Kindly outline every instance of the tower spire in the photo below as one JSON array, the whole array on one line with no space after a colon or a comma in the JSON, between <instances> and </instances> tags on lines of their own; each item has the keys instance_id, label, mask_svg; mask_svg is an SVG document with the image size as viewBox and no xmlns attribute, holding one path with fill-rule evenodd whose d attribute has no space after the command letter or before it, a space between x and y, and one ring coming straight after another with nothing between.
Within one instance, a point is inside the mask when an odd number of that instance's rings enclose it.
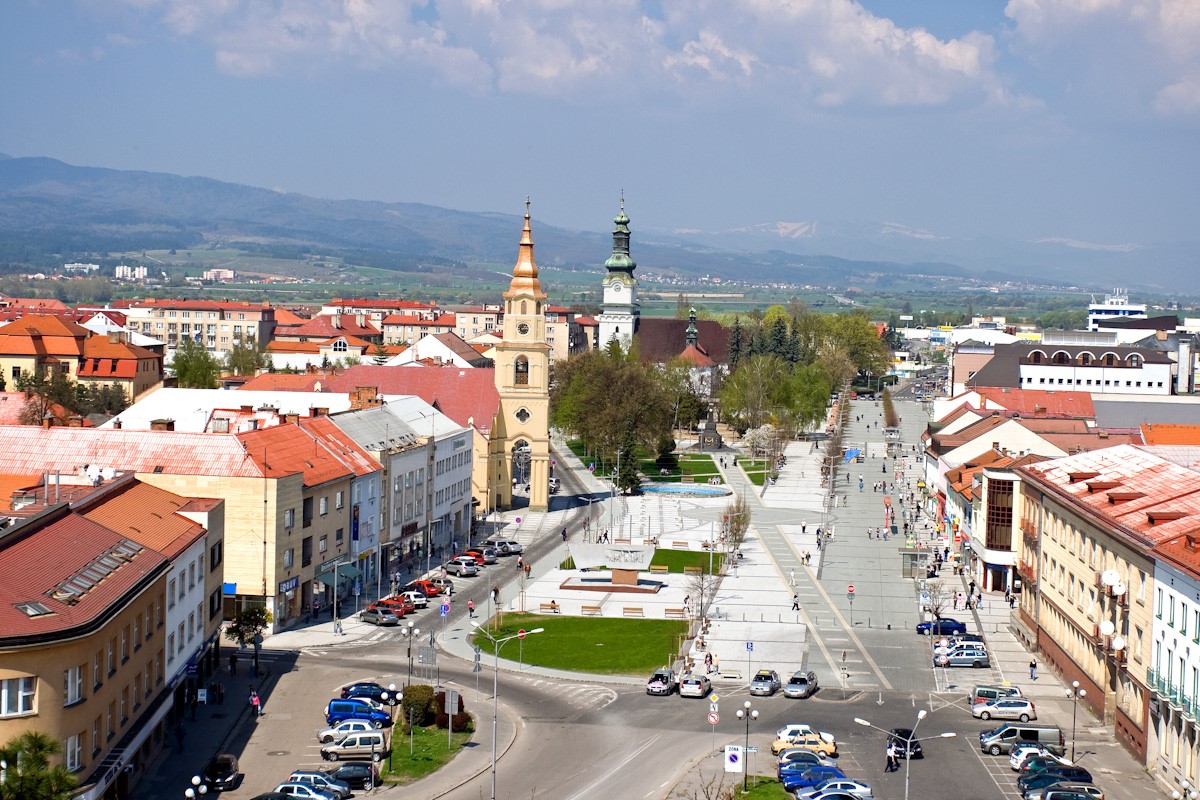
<instances>
[{"instance_id":1,"label":"tower spire","mask_svg":"<svg viewBox=\"0 0 1200 800\"><path fill-rule=\"evenodd\" d=\"M536 295L542 295L537 266L534 257L533 242L531 229L530 199L528 195L525 200L525 206L524 225L519 247L518 257L513 272L513 277L506 295L524 291L532 292Z\"/></svg>"},{"instance_id":2,"label":"tower spire","mask_svg":"<svg viewBox=\"0 0 1200 800\"><path fill-rule=\"evenodd\" d=\"M624 196L622 191L620 197L620 207L618 215L614 219L614 224L612 254L605 262L605 266L609 273L622 272L630 276L636 267L636 262L630 257L630 239L631 235L629 225L630 220L624 211Z\"/></svg>"}]
</instances>

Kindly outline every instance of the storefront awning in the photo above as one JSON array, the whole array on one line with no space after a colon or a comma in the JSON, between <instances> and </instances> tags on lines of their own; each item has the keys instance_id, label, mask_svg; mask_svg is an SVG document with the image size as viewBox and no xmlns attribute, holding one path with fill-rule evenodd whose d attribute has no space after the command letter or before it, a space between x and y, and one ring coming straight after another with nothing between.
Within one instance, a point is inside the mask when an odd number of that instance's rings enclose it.
<instances>
[{"instance_id":1,"label":"storefront awning","mask_svg":"<svg viewBox=\"0 0 1200 800\"><path fill-rule=\"evenodd\" d=\"M323 573L316 576L315 580L327 586L333 587L335 584L335 577L333 573Z\"/></svg>"},{"instance_id":2,"label":"storefront awning","mask_svg":"<svg viewBox=\"0 0 1200 800\"><path fill-rule=\"evenodd\" d=\"M343 564L338 567L338 573L345 577L356 579L362 576L362 571L353 565L349 564Z\"/></svg>"}]
</instances>

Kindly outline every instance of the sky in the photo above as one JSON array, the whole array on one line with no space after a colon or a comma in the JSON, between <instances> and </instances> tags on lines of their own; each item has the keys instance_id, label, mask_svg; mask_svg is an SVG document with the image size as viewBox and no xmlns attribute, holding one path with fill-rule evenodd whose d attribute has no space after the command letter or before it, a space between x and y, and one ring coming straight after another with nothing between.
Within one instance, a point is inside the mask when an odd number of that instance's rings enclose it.
<instances>
[{"instance_id":1,"label":"sky","mask_svg":"<svg viewBox=\"0 0 1200 800\"><path fill-rule=\"evenodd\" d=\"M79 165L196 175L322 197L417 202L464 210L521 213L530 194L535 220L582 230L608 231L622 192L636 228L719 230L760 223L829 220L888 222L941 236L1030 240L1049 237L1108 246L1194 241L1200 202L1200 0L398 0L4 0L0 5L0 154L51 157Z\"/></svg>"}]
</instances>

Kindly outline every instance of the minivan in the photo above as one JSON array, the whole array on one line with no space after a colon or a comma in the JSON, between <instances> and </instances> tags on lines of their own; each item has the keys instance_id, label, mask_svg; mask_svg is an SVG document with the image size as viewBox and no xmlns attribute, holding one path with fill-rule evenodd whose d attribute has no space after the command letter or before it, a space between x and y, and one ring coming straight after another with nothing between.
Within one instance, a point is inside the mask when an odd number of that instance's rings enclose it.
<instances>
[{"instance_id":1,"label":"minivan","mask_svg":"<svg viewBox=\"0 0 1200 800\"><path fill-rule=\"evenodd\" d=\"M322 760L337 761L341 759L369 759L376 762L381 761L390 750L388 736L383 730L370 731L350 734L340 742L327 744L320 749Z\"/></svg>"},{"instance_id":2,"label":"minivan","mask_svg":"<svg viewBox=\"0 0 1200 800\"><path fill-rule=\"evenodd\" d=\"M380 728L389 723L392 717L386 712L374 708L364 700L352 698L340 699L335 698L330 701L326 709L326 720L328 725L335 726L345 720L354 719L367 721L375 728Z\"/></svg>"},{"instance_id":3,"label":"minivan","mask_svg":"<svg viewBox=\"0 0 1200 800\"><path fill-rule=\"evenodd\" d=\"M982 731L979 735L981 750L992 755L998 755L1009 752L1014 743L1039 743L1056 755L1062 755L1065 751L1065 741L1061 729L1055 725L1036 725L1025 723L1013 723Z\"/></svg>"},{"instance_id":4,"label":"minivan","mask_svg":"<svg viewBox=\"0 0 1200 800\"><path fill-rule=\"evenodd\" d=\"M1016 686L984 685L976 685L967 696L970 705L973 706L979 703L1009 697L1018 697L1022 696L1020 688Z\"/></svg>"}]
</instances>

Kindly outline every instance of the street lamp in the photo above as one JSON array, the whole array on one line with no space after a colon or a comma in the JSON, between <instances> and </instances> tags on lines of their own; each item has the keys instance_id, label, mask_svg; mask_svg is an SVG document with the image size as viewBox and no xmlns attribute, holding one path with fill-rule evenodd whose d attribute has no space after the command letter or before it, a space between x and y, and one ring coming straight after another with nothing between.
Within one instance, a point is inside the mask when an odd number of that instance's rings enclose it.
<instances>
[{"instance_id":1,"label":"street lamp","mask_svg":"<svg viewBox=\"0 0 1200 800\"><path fill-rule=\"evenodd\" d=\"M905 800L909 799L909 784L911 760L910 754L913 743L940 738L954 738L957 734L953 732L946 732L933 736L920 738L916 738L916 732L921 720L925 718L928 713L926 709L919 709L917 719L906 741L905 759L906 759L904 794ZM878 730L886 734L890 738L894 736L891 732L878 727L861 718L854 718L854 723Z\"/></svg>"},{"instance_id":2,"label":"street lamp","mask_svg":"<svg viewBox=\"0 0 1200 800\"><path fill-rule=\"evenodd\" d=\"M416 627L414 622L410 620L405 627L402 628L407 639L407 648L408 670L405 687L410 686L413 669L412 643L414 638L420 635L420 629Z\"/></svg>"},{"instance_id":3,"label":"street lamp","mask_svg":"<svg viewBox=\"0 0 1200 800\"><path fill-rule=\"evenodd\" d=\"M736 714L737 718L745 720L745 744L743 754L743 793L748 792L748 776L749 768L747 758L749 751L749 747L748 740L749 736L750 720L758 718L759 714L757 709L752 709L751 701L748 700L743 703L743 708L737 710Z\"/></svg>"},{"instance_id":4,"label":"street lamp","mask_svg":"<svg viewBox=\"0 0 1200 800\"><path fill-rule=\"evenodd\" d=\"M185 796L188 800L192 800L198 796L202 796L206 794L208 790L207 786L199 775L195 775L191 779L192 786L185 789Z\"/></svg>"},{"instance_id":5,"label":"street lamp","mask_svg":"<svg viewBox=\"0 0 1200 800\"><path fill-rule=\"evenodd\" d=\"M395 683L388 685L388 690L381 693L381 698L388 706L389 716L394 726L395 708L403 698L403 693L398 693Z\"/></svg>"},{"instance_id":6,"label":"street lamp","mask_svg":"<svg viewBox=\"0 0 1200 800\"><path fill-rule=\"evenodd\" d=\"M1196 800L1200 795L1195 788L1192 787L1188 780L1185 779L1181 781L1180 790L1173 790L1171 794L1172 800Z\"/></svg>"},{"instance_id":7,"label":"street lamp","mask_svg":"<svg viewBox=\"0 0 1200 800\"><path fill-rule=\"evenodd\" d=\"M543 633L545 628L536 628L528 631L522 630L515 634L497 639L487 629L480 626L478 621L472 621L471 625L476 633L481 633L493 644L494 658L493 715L491 765L491 800L496 800L497 794L496 782L497 740L498 712L498 658L500 650L504 644L514 639L523 639L528 635Z\"/></svg>"},{"instance_id":8,"label":"street lamp","mask_svg":"<svg viewBox=\"0 0 1200 800\"><path fill-rule=\"evenodd\" d=\"M1086 690L1080 687L1079 680L1073 680L1070 688L1066 690L1066 696L1073 701L1072 721L1071 762L1074 763L1075 759L1076 729L1076 719L1078 700L1086 696Z\"/></svg>"}]
</instances>

